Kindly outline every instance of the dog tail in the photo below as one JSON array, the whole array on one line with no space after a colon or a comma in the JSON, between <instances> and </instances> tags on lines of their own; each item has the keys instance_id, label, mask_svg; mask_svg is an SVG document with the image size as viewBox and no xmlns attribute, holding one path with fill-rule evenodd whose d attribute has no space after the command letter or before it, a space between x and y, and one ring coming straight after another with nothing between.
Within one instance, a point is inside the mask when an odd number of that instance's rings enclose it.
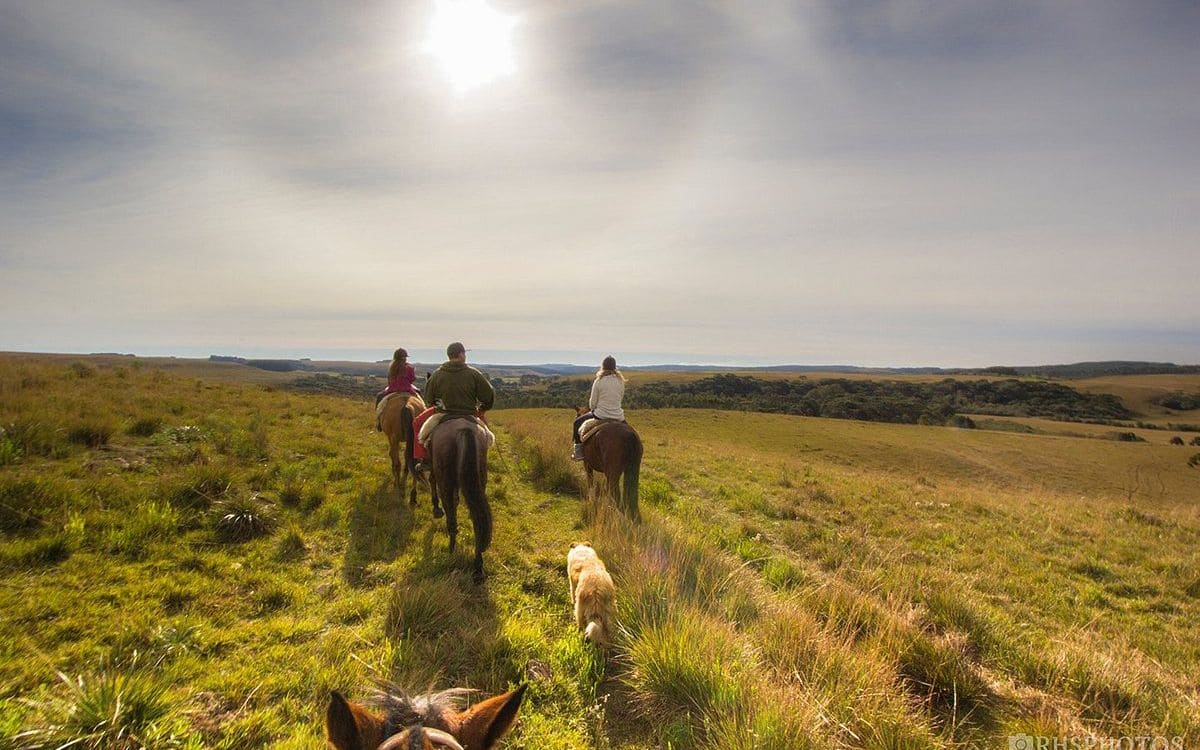
<instances>
[{"instance_id":1,"label":"dog tail","mask_svg":"<svg viewBox=\"0 0 1200 750\"><path fill-rule=\"evenodd\" d=\"M596 620L592 620L588 624L584 632L584 636L587 641L600 646L607 645L608 640L606 631L602 623Z\"/></svg>"}]
</instances>

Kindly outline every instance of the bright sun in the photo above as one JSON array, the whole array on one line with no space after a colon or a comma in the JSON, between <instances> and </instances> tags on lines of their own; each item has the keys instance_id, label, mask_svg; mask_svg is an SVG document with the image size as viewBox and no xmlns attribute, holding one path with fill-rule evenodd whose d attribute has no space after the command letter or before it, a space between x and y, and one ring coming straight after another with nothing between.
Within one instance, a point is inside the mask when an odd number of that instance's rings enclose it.
<instances>
[{"instance_id":1,"label":"bright sun","mask_svg":"<svg viewBox=\"0 0 1200 750\"><path fill-rule=\"evenodd\" d=\"M438 60L458 93L486 84L515 71L511 46L511 32L515 22L513 18L498 12L487 4L486 0L436 0L435 12L424 49Z\"/></svg>"}]
</instances>

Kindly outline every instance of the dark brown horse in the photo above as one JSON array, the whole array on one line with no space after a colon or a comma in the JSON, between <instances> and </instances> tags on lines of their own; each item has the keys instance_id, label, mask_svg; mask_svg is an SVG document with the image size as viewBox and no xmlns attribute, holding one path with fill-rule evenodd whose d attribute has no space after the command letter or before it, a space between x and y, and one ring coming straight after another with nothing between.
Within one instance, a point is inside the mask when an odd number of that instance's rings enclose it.
<instances>
[{"instance_id":1,"label":"dark brown horse","mask_svg":"<svg viewBox=\"0 0 1200 750\"><path fill-rule=\"evenodd\" d=\"M380 424L388 440L392 471L395 479L399 498L403 500L406 481L411 473L414 478L410 490L409 503L415 507L417 503L417 483L413 469L415 463L413 455L413 419L426 408L420 396L411 395L406 398L402 396L393 396L386 402L380 415ZM403 444L403 455L401 455L401 444Z\"/></svg>"},{"instance_id":2,"label":"dark brown horse","mask_svg":"<svg viewBox=\"0 0 1200 750\"><path fill-rule=\"evenodd\" d=\"M583 445L583 451L589 499L593 499L598 489L594 479L594 472L600 472L605 476L608 494L616 505L633 520L640 520L640 513L638 507L638 488L643 445L638 433L626 422L605 422L595 428ZM576 406L577 415L583 414L586 410ZM620 482L623 475L623 494Z\"/></svg>"},{"instance_id":3,"label":"dark brown horse","mask_svg":"<svg viewBox=\"0 0 1200 750\"><path fill-rule=\"evenodd\" d=\"M489 698L465 710L460 710L460 702L470 691L458 689L411 697L400 691L389 690L378 697L379 712L373 711L346 699L337 692L332 693L326 716L326 731L330 747L340 750L491 750L510 729L518 713L527 686L523 685L516 690Z\"/></svg>"},{"instance_id":4,"label":"dark brown horse","mask_svg":"<svg viewBox=\"0 0 1200 750\"><path fill-rule=\"evenodd\" d=\"M480 433L475 419L467 417L448 417L437 426L429 443L432 476L431 489L435 508L442 501L449 538L449 552L456 550L458 493L460 489L465 498L473 526L475 547L474 580L478 583L484 579L483 553L490 545L493 527L493 519L486 495L488 442Z\"/></svg>"}]
</instances>

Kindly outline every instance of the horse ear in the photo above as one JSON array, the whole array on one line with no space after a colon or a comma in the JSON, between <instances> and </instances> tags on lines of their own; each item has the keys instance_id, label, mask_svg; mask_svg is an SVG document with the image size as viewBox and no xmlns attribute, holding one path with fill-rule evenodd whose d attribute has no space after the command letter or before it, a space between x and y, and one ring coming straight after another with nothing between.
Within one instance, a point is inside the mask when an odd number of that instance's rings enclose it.
<instances>
[{"instance_id":1,"label":"horse ear","mask_svg":"<svg viewBox=\"0 0 1200 750\"><path fill-rule=\"evenodd\" d=\"M457 737L464 746L473 750L490 750L508 732L515 720L528 685L523 684L515 690L488 699L477 704L461 714Z\"/></svg>"},{"instance_id":2,"label":"horse ear","mask_svg":"<svg viewBox=\"0 0 1200 750\"><path fill-rule=\"evenodd\" d=\"M351 705L340 693L335 691L330 693L330 700L326 715L326 727L329 743L338 750L362 750L362 743Z\"/></svg>"}]
</instances>

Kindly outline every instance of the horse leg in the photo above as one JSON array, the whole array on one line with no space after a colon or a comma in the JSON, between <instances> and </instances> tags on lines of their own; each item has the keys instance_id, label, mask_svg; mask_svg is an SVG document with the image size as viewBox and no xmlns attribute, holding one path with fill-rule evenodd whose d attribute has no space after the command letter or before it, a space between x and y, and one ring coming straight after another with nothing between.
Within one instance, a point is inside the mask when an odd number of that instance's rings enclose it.
<instances>
[{"instance_id":1,"label":"horse leg","mask_svg":"<svg viewBox=\"0 0 1200 750\"><path fill-rule=\"evenodd\" d=\"M449 552L454 553L456 549L456 542L458 529L457 522L457 488L448 490L445 505L445 514L447 530L449 538Z\"/></svg>"},{"instance_id":2,"label":"horse leg","mask_svg":"<svg viewBox=\"0 0 1200 750\"><path fill-rule=\"evenodd\" d=\"M437 519L441 518L445 515L440 503L440 495L434 488L431 494L432 512L433 518ZM436 477L437 470L433 464L431 455L430 464L430 474ZM435 486L437 482L431 482L431 488ZM453 493L447 492L448 497Z\"/></svg>"},{"instance_id":3,"label":"horse leg","mask_svg":"<svg viewBox=\"0 0 1200 750\"><path fill-rule=\"evenodd\" d=\"M621 497L619 480L620 476L620 471L611 471L605 473L608 494L615 506L624 511Z\"/></svg>"},{"instance_id":4,"label":"horse leg","mask_svg":"<svg viewBox=\"0 0 1200 750\"><path fill-rule=\"evenodd\" d=\"M389 434L389 454L393 476L396 484L399 499L403 502L404 494L404 484L406 477L406 472L402 473L403 467L399 451L399 440Z\"/></svg>"}]
</instances>

